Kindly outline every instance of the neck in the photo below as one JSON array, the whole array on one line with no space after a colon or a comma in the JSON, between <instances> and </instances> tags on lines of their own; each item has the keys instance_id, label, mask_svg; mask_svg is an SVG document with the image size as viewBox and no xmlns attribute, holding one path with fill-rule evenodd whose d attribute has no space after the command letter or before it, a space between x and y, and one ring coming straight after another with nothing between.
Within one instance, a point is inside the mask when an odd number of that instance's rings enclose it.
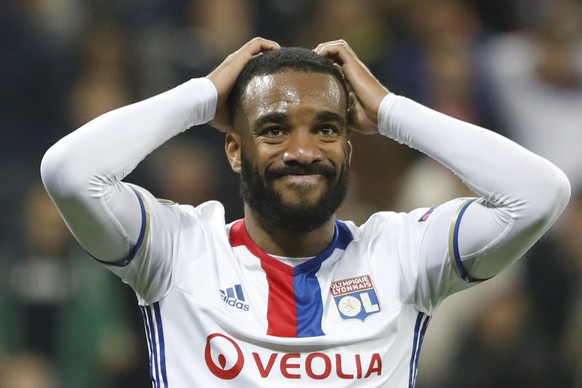
<instances>
[{"instance_id":1,"label":"neck","mask_svg":"<svg viewBox=\"0 0 582 388\"><path fill-rule=\"evenodd\" d=\"M266 252L273 255L289 257L303 257L316 256L325 250L331 243L334 237L335 225L335 220L333 216L321 226L308 233L290 233L279 229L269 224L264 223L249 207L245 205L245 225L249 236L256 245Z\"/></svg>"}]
</instances>

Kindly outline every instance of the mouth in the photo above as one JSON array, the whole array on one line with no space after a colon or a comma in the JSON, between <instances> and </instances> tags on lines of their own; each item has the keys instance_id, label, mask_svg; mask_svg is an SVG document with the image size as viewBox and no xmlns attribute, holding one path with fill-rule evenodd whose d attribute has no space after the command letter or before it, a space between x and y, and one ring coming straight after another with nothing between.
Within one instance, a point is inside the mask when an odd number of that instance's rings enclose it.
<instances>
[{"instance_id":1,"label":"mouth","mask_svg":"<svg viewBox=\"0 0 582 388\"><path fill-rule=\"evenodd\" d=\"M281 178L290 179L307 179L305 180L320 178L332 178L336 173L332 166L318 165L313 165L305 166L297 165L295 166L288 166L281 168L275 168L271 169L266 172L266 178L272 180Z\"/></svg>"},{"instance_id":2,"label":"mouth","mask_svg":"<svg viewBox=\"0 0 582 388\"><path fill-rule=\"evenodd\" d=\"M299 185L306 185L315 184L325 178L322 174L290 174L288 175L282 175L279 179L290 184Z\"/></svg>"}]
</instances>

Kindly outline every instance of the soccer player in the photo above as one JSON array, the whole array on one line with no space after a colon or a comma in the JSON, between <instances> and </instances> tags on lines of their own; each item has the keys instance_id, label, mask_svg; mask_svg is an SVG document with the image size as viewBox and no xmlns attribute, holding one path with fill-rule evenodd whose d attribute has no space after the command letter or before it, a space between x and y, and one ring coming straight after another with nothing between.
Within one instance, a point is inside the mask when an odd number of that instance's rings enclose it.
<instances>
[{"instance_id":1,"label":"soccer player","mask_svg":"<svg viewBox=\"0 0 582 388\"><path fill-rule=\"evenodd\" d=\"M551 163L493 132L446 116L392 93L379 83L343 40L325 43L312 50L280 47L274 42L256 37L234 53L206 77L192 80L162 94L102 115L59 141L45 155L41 167L44 184L75 237L88 252L134 288L143 314L150 355L150 374L154 387L247 387L320 386L413 387L423 338L431 315L444 297L490 278L524 254L556 220L568 202L571 187L565 175ZM346 195L351 152L350 135L352 131L385 136L421 151L453 170L478 196L455 199L431 209L418 209L408 213L378 212L361 225L333 217ZM158 201L146 189L121 181L146 156L165 141L191 127L208 122L225 133L225 151L232 169L240 175L245 218L225 225L223 205L215 201L191 206Z\"/></svg>"}]
</instances>

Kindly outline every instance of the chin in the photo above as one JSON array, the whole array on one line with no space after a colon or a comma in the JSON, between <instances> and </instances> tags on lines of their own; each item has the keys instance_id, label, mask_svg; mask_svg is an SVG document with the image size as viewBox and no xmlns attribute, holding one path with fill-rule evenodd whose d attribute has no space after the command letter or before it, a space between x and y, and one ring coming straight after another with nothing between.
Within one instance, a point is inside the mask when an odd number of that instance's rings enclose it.
<instances>
[{"instance_id":1,"label":"chin","mask_svg":"<svg viewBox=\"0 0 582 388\"><path fill-rule=\"evenodd\" d=\"M295 208L312 207L317 205L321 203L323 196L324 198L326 188L301 187L296 190L291 191L291 190L278 191L278 194L282 201L286 206L297 207Z\"/></svg>"}]
</instances>

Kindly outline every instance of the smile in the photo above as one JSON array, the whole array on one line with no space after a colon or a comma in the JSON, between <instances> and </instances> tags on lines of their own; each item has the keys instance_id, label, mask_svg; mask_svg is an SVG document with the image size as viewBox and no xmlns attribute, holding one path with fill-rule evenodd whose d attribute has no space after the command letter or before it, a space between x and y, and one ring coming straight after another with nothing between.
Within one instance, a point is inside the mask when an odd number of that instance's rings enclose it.
<instances>
[{"instance_id":1,"label":"smile","mask_svg":"<svg viewBox=\"0 0 582 388\"><path fill-rule=\"evenodd\" d=\"M298 185L303 185L314 184L318 182L325 177L320 174L310 174L306 175L283 175L280 179L288 183Z\"/></svg>"}]
</instances>

